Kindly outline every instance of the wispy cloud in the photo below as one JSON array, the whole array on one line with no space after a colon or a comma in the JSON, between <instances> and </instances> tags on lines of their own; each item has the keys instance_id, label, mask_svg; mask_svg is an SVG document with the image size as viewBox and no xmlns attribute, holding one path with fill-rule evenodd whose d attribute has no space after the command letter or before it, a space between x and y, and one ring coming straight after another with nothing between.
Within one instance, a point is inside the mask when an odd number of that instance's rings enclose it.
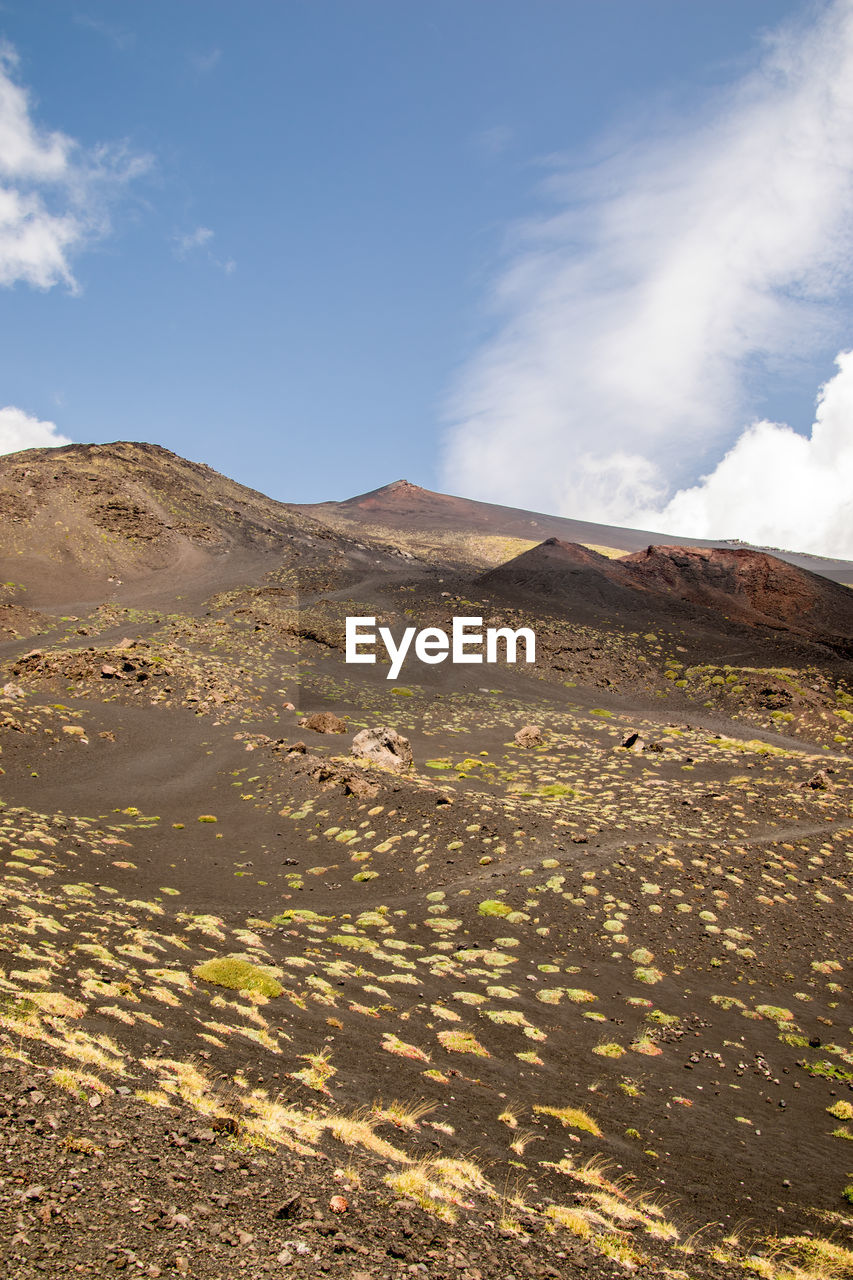
<instances>
[{"instance_id":1,"label":"wispy cloud","mask_svg":"<svg viewBox=\"0 0 853 1280\"><path fill-rule=\"evenodd\" d=\"M730 446L748 415L749 373L839 333L833 303L849 282L853 196L853 0L835 0L808 8L809 21L781 28L767 38L754 68L687 125L669 120L651 136L626 139L583 167L554 164L546 187L549 209L516 231L491 300L492 331L464 371L451 397L445 475L447 486L482 497L623 523L690 518L697 535L724 513L728 524L711 536L742 536L747 523L733 498L725 512L706 487L701 529L695 527L700 507L692 481ZM715 495L758 439L771 440L766 426L751 428L714 484ZM750 506L763 505L770 539L775 499L752 488ZM805 546L805 517L784 538ZM671 500L679 486L695 491L692 500ZM776 427L775 445L795 434ZM837 381L853 377L843 360Z\"/></svg>"},{"instance_id":2,"label":"wispy cloud","mask_svg":"<svg viewBox=\"0 0 853 1280\"><path fill-rule=\"evenodd\" d=\"M184 258L193 251L207 246L214 236L214 232L209 228L200 225L190 232L177 235L175 239L175 253L180 258Z\"/></svg>"},{"instance_id":3,"label":"wispy cloud","mask_svg":"<svg viewBox=\"0 0 853 1280\"><path fill-rule=\"evenodd\" d=\"M473 141L478 151L489 158L494 158L504 153L513 143L515 136L514 130L506 125L498 125L482 130L474 135Z\"/></svg>"},{"instance_id":4,"label":"wispy cloud","mask_svg":"<svg viewBox=\"0 0 853 1280\"><path fill-rule=\"evenodd\" d=\"M80 26L88 29L103 37L120 52L126 52L134 46L136 39L135 32L119 24L105 21L84 13L76 13L73 20Z\"/></svg>"},{"instance_id":5,"label":"wispy cloud","mask_svg":"<svg viewBox=\"0 0 853 1280\"><path fill-rule=\"evenodd\" d=\"M68 438L60 434L55 424L50 421L42 421L13 406L0 407L0 454L6 454L29 448L42 447L54 447L72 443Z\"/></svg>"},{"instance_id":6,"label":"wispy cloud","mask_svg":"<svg viewBox=\"0 0 853 1280\"><path fill-rule=\"evenodd\" d=\"M117 195L149 166L148 158L134 155L123 145L102 145L88 150L62 132L45 130L33 118L30 94L16 79L17 58L12 47L0 44L0 285L7 287L22 282L44 290L61 283L76 291L72 262L78 252L110 231L109 210Z\"/></svg>"},{"instance_id":7,"label":"wispy cloud","mask_svg":"<svg viewBox=\"0 0 853 1280\"><path fill-rule=\"evenodd\" d=\"M174 238L174 254L180 260L184 260L196 251L203 251L208 261L229 276L236 268L236 262L232 259L220 259L212 250L212 242L215 234L213 230L200 224L190 232L177 234Z\"/></svg>"},{"instance_id":8,"label":"wispy cloud","mask_svg":"<svg viewBox=\"0 0 853 1280\"><path fill-rule=\"evenodd\" d=\"M211 73L220 63L222 56L222 49L214 48L204 52L194 52L189 55L190 66L197 76L202 76Z\"/></svg>"}]
</instances>

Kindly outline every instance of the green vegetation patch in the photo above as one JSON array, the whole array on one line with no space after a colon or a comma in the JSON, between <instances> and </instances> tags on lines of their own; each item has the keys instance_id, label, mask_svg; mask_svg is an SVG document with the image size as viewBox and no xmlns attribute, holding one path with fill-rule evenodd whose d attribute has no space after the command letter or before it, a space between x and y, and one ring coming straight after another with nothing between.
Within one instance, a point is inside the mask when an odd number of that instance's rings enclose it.
<instances>
[{"instance_id":1,"label":"green vegetation patch","mask_svg":"<svg viewBox=\"0 0 853 1280\"><path fill-rule=\"evenodd\" d=\"M256 992L270 998L280 996L284 989L270 971L240 956L233 955L210 960L193 968L194 976L208 983L235 990Z\"/></svg>"}]
</instances>

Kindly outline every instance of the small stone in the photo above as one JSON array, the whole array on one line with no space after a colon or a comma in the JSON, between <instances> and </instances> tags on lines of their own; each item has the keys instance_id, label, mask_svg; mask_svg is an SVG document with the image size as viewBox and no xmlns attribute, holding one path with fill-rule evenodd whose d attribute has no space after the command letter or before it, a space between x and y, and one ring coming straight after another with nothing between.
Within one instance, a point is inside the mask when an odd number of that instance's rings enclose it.
<instances>
[{"instance_id":1,"label":"small stone","mask_svg":"<svg viewBox=\"0 0 853 1280\"><path fill-rule=\"evenodd\" d=\"M291 1219L298 1216L301 1206L300 1198L298 1194L294 1194L283 1202L273 1213L274 1218L279 1220L284 1219Z\"/></svg>"}]
</instances>

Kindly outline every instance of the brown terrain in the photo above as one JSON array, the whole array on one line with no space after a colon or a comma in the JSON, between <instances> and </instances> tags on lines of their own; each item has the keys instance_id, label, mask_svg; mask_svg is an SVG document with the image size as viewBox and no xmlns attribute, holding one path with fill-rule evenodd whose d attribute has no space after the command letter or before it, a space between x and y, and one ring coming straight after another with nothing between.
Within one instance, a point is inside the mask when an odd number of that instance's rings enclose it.
<instances>
[{"instance_id":1,"label":"brown terrain","mask_svg":"<svg viewBox=\"0 0 853 1280\"><path fill-rule=\"evenodd\" d=\"M293 509L351 531L358 525L407 532L461 534L523 539L532 544L555 538L561 541L617 549L623 554L644 550L651 544L677 547L681 538L648 531L615 527L523 510L432 492L402 479L368 493L343 501L297 506ZM853 566L848 562L772 548L757 548L772 552L788 562L843 583L853 583ZM732 543L722 544L699 540L692 543L694 547L731 547Z\"/></svg>"},{"instance_id":2,"label":"brown terrain","mask_svg":"<svg viewBox=\"0 0 853 1280\"><path fill-rule=\"evenodd\" d=\"M0 458L0 886L0 1253L8 1276L276 1276L490 1280L638 1275L815 1280L853 1275L853 1010L850 994L853 827L852 566L725 544L713 547L468 502L397 483L346 503L286 506L153 445L122 443L31 451ZM536 665L450 666L347 666L343 619L356 613L390 626L446 626L459 613L537 632Z\"/></svg>"},{"instance_id":3,"label":"brown terrain","mask_svg":"<svg viewBox=\"0 0 853 1280\"><path fill-rule=\"evenodd\" d=\"M688 619L718 630L721 617L804 637L847 656L853 654L853 594L847 587L778 558L752 549L651 545L638 552L614 559L581 545L550 539L483 575L480 581L491 590L561 598L576 613L584 604L602 617L644 614L652 618Z\"/></svg>"}]
</instances>

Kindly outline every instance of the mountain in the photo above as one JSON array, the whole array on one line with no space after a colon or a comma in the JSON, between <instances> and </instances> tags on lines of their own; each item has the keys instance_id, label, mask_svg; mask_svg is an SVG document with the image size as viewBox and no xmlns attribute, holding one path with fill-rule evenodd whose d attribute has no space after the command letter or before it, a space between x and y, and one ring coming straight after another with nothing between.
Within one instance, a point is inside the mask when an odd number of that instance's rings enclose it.
<instances>
[{"instance_id":1,"label":"mountain","mask_svg":"<svg viewBox=\"0 0 853 1280\"><path fill-rule=\"evenodd\" d=\"M551 539L629 553L643 550L650 545L666 546L729 547L741 545L722 541L695 539L566 518L432 492L403 479L344 501L302 505L293 504L293 509L341 528L367 526L375 529L474 534L525 539L535 544ZM853 563L846 561L773 548L757 548L770 552L780 559L843 583L853 583Z\"/></svg>"},{"instance_id":2,"label":"mountain","mask_svg":"<svg viewBox=\"0 0 853 1280\"><path fill-rule=\"evenodd\" d=\"M625 557L611 559L583 546L550 539L479 577L480 587L509 597L556 602L577 620L605 622L608 617L678 625L704 623L706 628L725 632L731 619L749 626L783 630L829 646L842 654L853 654L853 592L847 587L765 553L743 548L716 548L653 545Z\"/></svg>"}]
</instances>

